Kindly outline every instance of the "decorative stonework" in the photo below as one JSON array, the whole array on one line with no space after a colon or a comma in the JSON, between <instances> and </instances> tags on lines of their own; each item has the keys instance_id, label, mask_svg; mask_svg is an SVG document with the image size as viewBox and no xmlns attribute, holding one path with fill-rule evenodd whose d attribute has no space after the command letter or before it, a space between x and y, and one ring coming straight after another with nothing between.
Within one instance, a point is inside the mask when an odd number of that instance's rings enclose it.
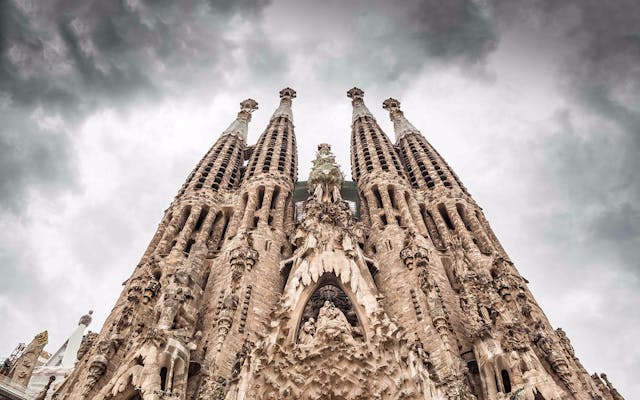
<instances>
[{"instance_id":1,"label":"decorative stonework","mask_svg":"<svg viewBox=\"0 0 640 400\"><path fill-rule=\"evenodd\" d=\"M11 382L16 385L26 387L36 366L36 363L45 346L48 342L48 331L43 331L34 337L34 338L25 349L15 363L11 375Z\"/></svg>"},{"instance_id":2,"label":"decorative stonework","mask_svg":"<svg viewBox=\"0 0 640 400\"><path fill-rule=\"evenodd\" d=\"M250 99L243 101L237 117L197 165L162 218L157 231L99 334L88 334L80 347L77 368L65 379L53 398L79 400L185 399L246 400L283 399L623 400L605 374L588 375L564 331L552 327L493 233L483 213L447 163L403 114L398 100L388 98L383 104L395 126L396 145L390 141L364 103L364 92L356 87L347 92L353 103L351 166L359 197L357 218L343 198L344 177L328 144L320 144L307 183L307 199L301 199L297 180L297 153L292 111L293 88L280 91L280 103L255 146L246 147L248 124L258 104ZM28 375L29 361L15 369L23 378Z\"/></svg>"}]
</instances>

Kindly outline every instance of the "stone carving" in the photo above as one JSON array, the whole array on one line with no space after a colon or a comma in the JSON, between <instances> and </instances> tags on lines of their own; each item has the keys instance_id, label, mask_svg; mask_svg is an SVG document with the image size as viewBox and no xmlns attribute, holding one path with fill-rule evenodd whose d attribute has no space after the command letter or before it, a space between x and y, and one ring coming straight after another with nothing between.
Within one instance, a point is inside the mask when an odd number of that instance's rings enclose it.
<instances>
[{"instance_id":1,"label":"stone carving","mask_svg":"<svg viewBox=\"0 0 640 400\"><path fill-rule=\"evenodd\" d=\"M250 349L249 342L245 341L242 346L239 352L237 353L231 373L231 379L236 378L240 373Z\"/></svg>"},{"instance_id":2,"label":"stone carving","mask_svg":"<svg viewBox=\"0 0 640 400\"><path fill-rule=\"evenodd\" d=\"M108 364L108 358L100 354L96 354L90 361L88 371L88 375L86 380L82 391L82 395L84 396L88 395L105 372Z\"/></svg>"},{"instance_id":3,"label":"stone carving","mask_svg":"<svg viewBox=\"0 0 640 400\"><path fill-rule=\"evenodd\" d=\"M222 350L222 346L226 337L230 330L233 321L233 317L238 305L238 297L233 293L227 293L224 297L221 304L220 304L217 316L218 318L217 326L218 330L217 336L216 347L218 352Z\"/></svg>"},{"instance_id":4,"label":"stone carving","mask_svg":"<svg viewBox=\"0 0 640 400\"><path fill-rule=\"evenodd\" d=\"M217 376L214 385L211 399L214 400L224 400L225 398L226 391L227 385L227 381L224 377L220 376Z\"/></svg>"},{"instance_id":5,"label":"stone carving","mask_svg":"<svg viewBox=\"0 0 640 400\"><path fill-rule=\"evenodd\" d=\"M347 182L328 144L320 144L307 183L307 200L296 185L297 157L292 112L293 89L284 88L279 105L257 145L246 144L248 123L258 104L249 98L241 103L240 112L193 171L166 212L158 230L99 335L87 335L81 347L79 366L64 382L56 397L73 400L172 399L262 400L285 399L316 400L324 399L491 400L623 399L604 375L590 377L578 360L566 334L560 329L554 331L490 228L482 212L447 163L406 118L397 99L387 99L383 105L393 121L397 142L392 145L364 102L364 92L356 87L347 92L352 101L352 173L357 184ZM14 374L21 375L34 364L27 361L17 366Z\"/></svg>"},{"instance_id":6,"label":"stone carving","mask_svg":"<svg viewBox=\"0 0 640 400\"><path fill-rule=\"evenodd\" d=\"M251 233L242 231L233 239L230 245L232 248L229 253L229 258L232 271L232 279L236 284L243 275L245 271L249 272L258 260L259 254L253 247L253 239Z\"/></svg>"},{"instance_id":7,"label":"stone carving","mask_svg":"<svg viewBox=\"0 0 640 400\"><path fill-rule=\"evenodd\" d=\"M314 199L319 202L336 202L342 199L340 193L340 188L344 180L344 178L335 160L335 156L331 152L331 147L326 143L318 145L318 151L317 156L313 163L312 171L307 182L310 191L313 195Z\"/></svg>"},{"instance_id":8,"label":"stone carving","mask_svg":"<svg viewBox=\"0 0 640 400\"><path fill-rule=\"evenodd\" d=\"M325 341L338 341L349 344L354 342L352 333L352 329L346 318L340 309L330 302L326 301L322 309L321 307L316 326L313 344L320 340Z\"/></svg>"},{"instance_id":9,"label":"stone carving","mask_svg":"<svg viewBox=\"0 0 640 400\"><path fill-rule=\"evenodd\" d=\"M557 343L550 334L546 333L544 329L544 325L540 321L536 325L536 330L534 334L534 340L541 352L562 381L571 393L578 393L572 378L572 373L570 369L566 358L562 354Z\"/></svg>"},{"instance_id":10,"label":"stone carving","mask_svg":"<svg viewBox=\"0 0 640 400\"><path fill-rule=\"evenodd\" d=\"M311 344L314 338L316 330L315 319L310 317L303 325L299 337L299 342L304 345Z\"/></svg>"},{"instance_id":11,"label":"stone carving","mask_svg":"<svg viewBox=\"0 0 640 400\"><path fill-rule=\"evenodd\" d=\"M98 337L98 334L94 332L89 332L84 335L77 353L77 360L82 360L89 350L93 345Z\"/></svg>"},{"instance_id":12,"label":"stone carving","mask_svg":"<svg viewBox=\"0 0 640 400\"><path fill-rule=\"evenodd\" d=\"M556 332L559 338L560 342L562 346L569 354L573 359L575 356L575 351L568 337L565 332L562 328L558 328L557 327Z\"/></svg>"},{"instance_id":13,"label":"stone carving","mask_svg":"<svg viewBox=\"0 0 640 400\"><path fill-rule=\"evenodd\" d=\"M151 276L143 292L143 300L142 300L144 304L148 304L156 295L159 291L161 287L159 280L155 276Z\"/></svg>"},{"instance_id":14,"label":"stone carving","mask_svg":"<svg viewBox=\"0 0 640 400\"><path fill-rule=\"evenodd\" d=\"M243 333L245 329L246 322L248 314L249 305L253 286L251 285L247 285L243 302L238 331L238 332Z\"/></svg>"},{"instance_id":15,"label":"stone carving","mask_svg":"<svg viewBox=\"0 0 640 400\"><path fill-rule=\"evenodd\" d=\"M515 323L506 325L503 329L504 334L502 338L502 348L507 351L516 351L523 352L529 350L529 329L525 326L519 323Z\"/></svg>"},{"instance_id":16,"label":"stone carving","mask_svg":"<svg viewBox=\"0 0 640 400\"><path fill-rule=\"evenodd\" d=\"M48 335L47 331L44 331L35 336L33 340L27 346L20 357L15 362L15 366L11 375L11 382L16 385L26 387L29 382L39 356L48 342Z\"/></svg>"}]
</instances>

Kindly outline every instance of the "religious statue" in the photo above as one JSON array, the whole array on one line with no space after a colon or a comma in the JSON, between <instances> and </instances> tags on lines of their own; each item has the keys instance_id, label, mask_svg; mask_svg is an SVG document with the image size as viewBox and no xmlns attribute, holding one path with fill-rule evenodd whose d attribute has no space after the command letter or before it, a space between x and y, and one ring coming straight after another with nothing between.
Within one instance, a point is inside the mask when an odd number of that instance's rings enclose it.
<instances>
[{"instance_id":1,"label":"religious statue","mask_svg":"<svg viewBox=\"0 0 640 400\"><path fill-rule=\"evenodd\" d=\"M300 331L299 338L299 342L304 345L309 344L313 339L316 331L315 320L314 318L309 318L303 325Z\"/></svg>"},{"instance_id":2,"label":"religious statue","mask_svg":"<svg viewBox=\"0 0 640 400\"><path fill-rule=\"evenodd\" d=\"M337 341L347 343L353 343L352 328L342 311L329 301L325 301L324 306L320 309L316 326L315 342L319 340L328 341Z\"/></svg>"}]
</instances>

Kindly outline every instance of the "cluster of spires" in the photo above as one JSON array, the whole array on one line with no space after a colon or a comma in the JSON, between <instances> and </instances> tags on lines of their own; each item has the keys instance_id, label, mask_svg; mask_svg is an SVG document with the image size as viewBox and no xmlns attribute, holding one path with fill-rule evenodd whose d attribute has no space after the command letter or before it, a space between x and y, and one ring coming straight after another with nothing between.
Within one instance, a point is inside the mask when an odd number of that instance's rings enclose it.
<instances>
[{"instance_id":1,"label":"cluster of spires","mask_svg":"<svg viewBox=\"0 0 640 400\"><path fill-rule=\"evenodd\" d=\"M233 134L238 135L246 142L247 138L248 122L251 122L251 113L258 109L258 102L251 97L242 101L240 104L241 109L237 117L228 128L224 130L222 135ZM383 102L383 108L389 112L390 118L393 123L397 141L406 134L412 132L419 133L419 130L412 125L406 118L400 108L400 101L390 97ZM354 87L347 92L347 97L351 98L353 107L352 120L354 121L359 117L367 116L374 118L372 114L364 103L364 90ZM291 112L292 99L297 97L296 91L290 87L286 87L279 92L281 101L278 107L270 119L280 116L286 117L293 122L292 110Z\"/></svg>"}]
</instances>

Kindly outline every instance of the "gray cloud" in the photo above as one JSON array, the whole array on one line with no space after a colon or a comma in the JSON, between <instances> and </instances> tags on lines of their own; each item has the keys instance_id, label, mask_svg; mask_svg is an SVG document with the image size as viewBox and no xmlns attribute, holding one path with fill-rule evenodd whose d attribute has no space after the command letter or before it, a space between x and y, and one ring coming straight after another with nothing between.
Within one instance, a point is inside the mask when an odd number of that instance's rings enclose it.
<instances>
[{"instance_id":1,"label":"gray cloud","mask_svg":"<svg viewBox=\"0 0 640 400\"><path fill-rule=\"evenodd\" d=\"M318 45L332 39L347 47L335 53L335 47L331 46L327 55L317 67L323 79L337 81L346 87L356 82L363 82L376 85L391 84L404 89L421 69L446 65L463 68L477 72L483 72L482 67L487 56L495 49L497 38L491 21L473 0L458 0L445 2L429 1L376 2L352 2L346 20L335 23L339 31L320 36L317 40Z\"/></svg>"},{"instance_id":2,"label":"gray cloud","mask_svg":"<svg viewBox=\"0 0 640 400\"><path fill-rule=\"evenodd\" d=\"M180 121L163 121L161 103L186 103L215 121L215 130L225 129L241 97L253 96L262 104L251 125L250 141L265 127L281 86L292 85L300 94L294 105L303 179L316 141L331 141L348 176L349 104L343 93L355 83L367 91L367 103L383 125L389 122L377 103L391 95L417 111L406 113L458 171L482 205L552 321L566 328L587 368L605 370L626 396L640 389L635 382L640 356L627 348L635 344L634 333L640 322L632 313L639 305L639 184L635 173L640 169L639 7L630 1L439 1L211 2L205 1L37 2L15 1L6 3L0 19L0 222L8 228L0 238L0 315L15 322L15 332L3 332L4 349L46 327L59 341L89 304L96 306L96 323L109 312L122 280L129 274L152 234L155 224L185 175L216 137L207 130L192 132L187 122L199 116L177 112ZM536 91L539 77L549 73L554 88L542 88L556 108L549 113L542 100L520 115L508 107ZM504 50L507 63L520 57L513 47L542 57L512 68L524 84L510 91L500 87L505 59L495 59ZM432 131L433 111L422 103L446 101L448 95L465 105L446 115L453 130ZM483 126L471 127L454 147L456 123L483 109ZM466 89L477 84L508 97L497 100ZM511 112L508 126L492 123L491 113ZM441 85L453 85L445 91L423 84L432 76L443 76ZM85 151L93 151L95 170L87 171ZM149 135L142 116L153 121L154 135ZM515 37L516 46L503 50L504 40ZM411 103L402 97L420 91ZM130 137L114 132L127 127ZM41 293L47 294L48 304L43 308ZM73 310L74 315L60 315L60 310ZM101 132L101 123L113 132ZM144 136L144 143L131 143Z\"/></svg>"},{"instance_id":3,"label":"gray cloud","mask_svg":"<svg viewBox=\"0 0 640 400\"><path fill-rule=\"evenodd\" d=\"M18 204L23 203L26 189L39 190L56 187L60 190L74 182L73 161L70 133L89 113L105 107L126 109L128 105L139 100L155 100L185 90L201 90L202 80L225 85L224 69L228 67L227 53L235 47L242 47L245 43L224 36L231 22L256 21L267 2L258 1L223 2L193 0L186 2L93 2L58 1L35 3L23 1L5 2L0 33L0 91L3 101L0 107L4 122L0 132L3 152L0 185L1 190L0 209L18 211ZM260 45L258 38L250 46L263 62L257 66L269 69L285 61L270 54L272 47ZM33 114L38 110L48 118L61 118L67 130L59 126L41 127Z\"/></svg>"},{"instance_id":4,"label":"gray cloud","mask_svg":"<svg viewBox=\"0 0 640 400\"><path fill-rule=\"evenodd\" d=\"M637 259L637 249L640 242L640 233L635 227L640 220L640 181L636 178L640 167L640 14L640 7L633 1L602 2L598 1L569 1L557 2L544 0L535 2L489 1L486 6L498 26L513 28L519 24L532 25L538 28L555 32L564 45L557 83L572 106L556 113L557 129L561 132L543 145L544 165L548 167L546 185L551 184L573 204L571 211L574 224L580 224L587 237L581 239L624 260L620 266L626 266L640 280L640 265ZM566 240L573 236L565 230Z\"/></svg>"}]
</instances>

